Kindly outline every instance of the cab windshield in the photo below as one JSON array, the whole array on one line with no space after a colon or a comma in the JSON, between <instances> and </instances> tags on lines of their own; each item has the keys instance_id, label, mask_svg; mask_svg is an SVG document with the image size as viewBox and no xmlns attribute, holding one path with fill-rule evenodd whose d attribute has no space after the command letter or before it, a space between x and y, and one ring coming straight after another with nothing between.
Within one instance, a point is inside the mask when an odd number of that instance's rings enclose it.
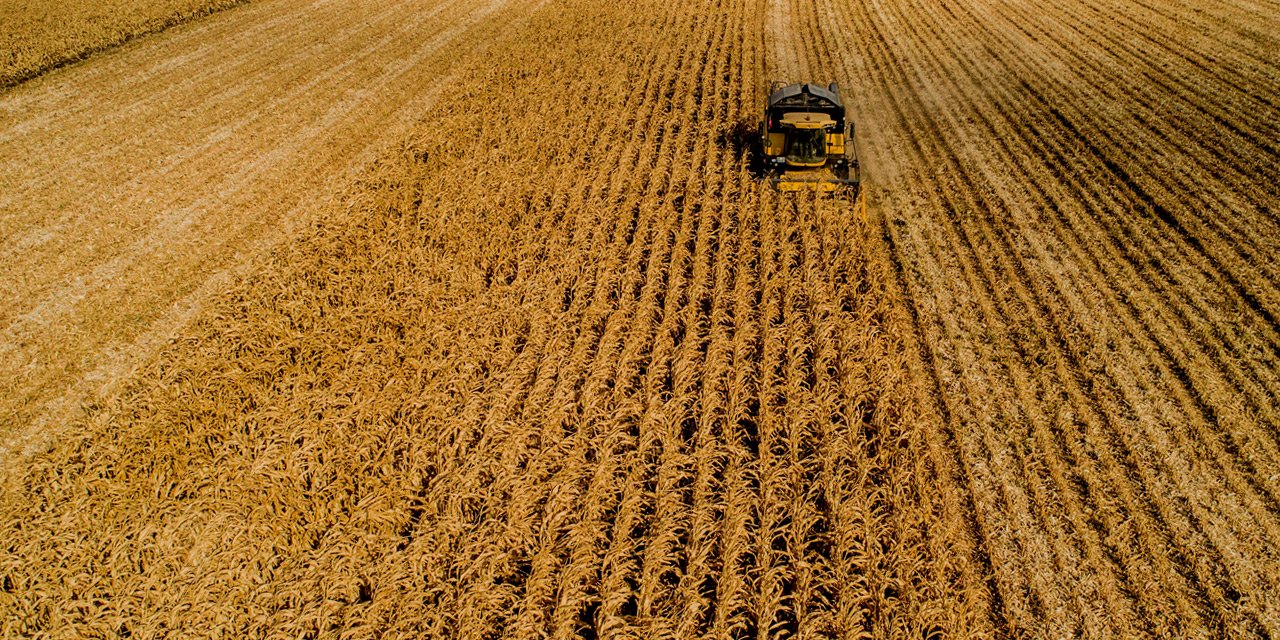
<instances>
[{"instance_id":1,"label":"cab windshield","mask_svg":"<svg viewBox=\"0 0 1280 640\"><path fill-rule=\"evenodd\" d=\"M826 154L826 129L794 129L789 138L789 145L787 151L787 160L792 163L807 164L814 164L824 161Z\"/></svg>"}]
</instances>

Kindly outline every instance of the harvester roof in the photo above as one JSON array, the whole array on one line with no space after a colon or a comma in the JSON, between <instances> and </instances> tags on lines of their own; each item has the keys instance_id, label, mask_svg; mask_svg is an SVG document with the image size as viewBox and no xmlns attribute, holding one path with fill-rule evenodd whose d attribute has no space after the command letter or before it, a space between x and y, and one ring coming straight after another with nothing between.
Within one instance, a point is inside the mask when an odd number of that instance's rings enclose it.
<instances>
[{"instance_id":1,"label":"harvester roof","mask_svg":"<svg viewBox=\"0 0 1280 640\"><path fill-rule=\"evenodd\" d=\"M782 87L775 91L769 96L768 103L769 108L801 106L844 108L835 83L827 87L811 83L802 83Z\"/></svg>"}]
</instances>

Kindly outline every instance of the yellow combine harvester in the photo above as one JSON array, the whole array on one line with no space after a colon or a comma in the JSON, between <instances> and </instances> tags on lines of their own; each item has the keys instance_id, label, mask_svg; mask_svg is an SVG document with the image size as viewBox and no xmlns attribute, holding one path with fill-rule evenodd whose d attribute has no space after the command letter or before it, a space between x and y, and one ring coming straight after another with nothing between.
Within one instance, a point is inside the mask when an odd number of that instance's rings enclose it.
<instances>
[{"instance_id":1,"label":"yellow combine harvester","mask_svg":"<svg viewBox=\"0 0 1280 640\"><path fill-rule=\"evenodd\" d=\"M785 85L774 82L760 129L762 169L766 177L782 191L810 191L833 192L852 189L855 200L860 192L860 174L856 146L854 123L847 121L844 106L835 83L825 86L809 83Z\"/></svg>"}]
</instances>

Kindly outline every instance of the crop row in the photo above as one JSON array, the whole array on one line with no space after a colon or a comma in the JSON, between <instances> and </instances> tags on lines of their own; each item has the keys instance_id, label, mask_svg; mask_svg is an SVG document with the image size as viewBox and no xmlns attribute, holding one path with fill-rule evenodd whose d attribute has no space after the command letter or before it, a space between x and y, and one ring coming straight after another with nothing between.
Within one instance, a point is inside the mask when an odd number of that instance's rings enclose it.
<instances>
[{"instance_id":1,"label":"crop row","mask_svg":"<svg viewBox=\"0 0 1280 640\"><path fill-rule=\"evenodd\" d=\"M503 59L474 62L423 120L418 135L262 272L229 294L74 436L32 462L0 502L6 545L3 603L8 631L67 630L147 636L226 629L244 635L492 637L924 637L974 624L951 584L960 574L935 514L948 507L932 491L904 341L910 327L871 228L855 221L846 199L781 198L745 172L745 138L765 93L764 7L738 0L683 4L576 1L541 8L493 48Z\"/></svg>"}]
</instances>

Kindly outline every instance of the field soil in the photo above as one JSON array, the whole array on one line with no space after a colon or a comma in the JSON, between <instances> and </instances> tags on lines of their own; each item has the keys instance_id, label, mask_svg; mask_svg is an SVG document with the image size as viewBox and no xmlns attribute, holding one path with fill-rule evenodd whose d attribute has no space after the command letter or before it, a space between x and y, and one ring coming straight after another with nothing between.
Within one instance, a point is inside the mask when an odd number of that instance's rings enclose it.
<instances>
[{"instance_id":1,"label":"field soil","mask_svg":"<svg viewBox=\"0 0 1280 640\"><path fill-rule=\"evenodd\" d=\"M380 152L398 144L448 83L457 64L482 58L500 23L486 20L502 9L503 20L520 20L528 4L506 5L500 0L464 4L432 0L357 2L275 0L210 17L0 93L0 460L15 451L34 450L154 352L216 292L281 239L287 238Z\"/></svg>"},{"instance_id":2,"label":"field soil","mask_svg":"<svg viewBox=\"0 0 1280 640\"><path fill-rule=\"evenodd\" d=\"M205 106L227 82L178 71L219 17L181 32L193 49L134 81L165 73L210 91L200 117L172 123L149 144L114 151L114 194L93 200L85 164L0 163L17 194L55 212L68 210L56 181L97 203L91 215L6 213L3 309L39 293L46 304L11 312L2 365L25 385L7 410L19 433L57 433L12 462L0 496L0 631L8 635L527 638L1252 638L1280 636L1280 178L1280 13L1273 2L1106 2L778 0L479 2L377 5L420 62L390 43L385 54L416 73L375 101L375 116L326 104L340 126L302 126L279 111L322 107L301 99L205 131L199 143L164 147L223 110ZM779 195L747 173L748 152L769 80L840 82L857 130L871 220L859 221L849 198ZM28 135L49 152L134 111L87 103L0 122L0 154ZM370 69L339 65L334 77L299 53L297 78L367 102ZM275 63L246 51L291 36L299 22L282 12L224 37L264 29L222 74ZM64 397L99 397L105 379L124 381L65 431L32 430ZM368 49L370 38L333 30L380 22L333 9L311 46ZM0 104L79 99L74 85L47 87L53 75L0 96ZM260 120L241 156L219 141ZM155 167L139 170L123 158L157 146ZM66 71L88 73L136 50L131 47ZM191 174L162 168L185 159L195 149ZM400 32L431 27L436 44ZM272 1L223 16L274 11ZM148 318L125 330L128 309ZM77 154L107 153L86 141Z\"/></svg>"}]
</instances>

